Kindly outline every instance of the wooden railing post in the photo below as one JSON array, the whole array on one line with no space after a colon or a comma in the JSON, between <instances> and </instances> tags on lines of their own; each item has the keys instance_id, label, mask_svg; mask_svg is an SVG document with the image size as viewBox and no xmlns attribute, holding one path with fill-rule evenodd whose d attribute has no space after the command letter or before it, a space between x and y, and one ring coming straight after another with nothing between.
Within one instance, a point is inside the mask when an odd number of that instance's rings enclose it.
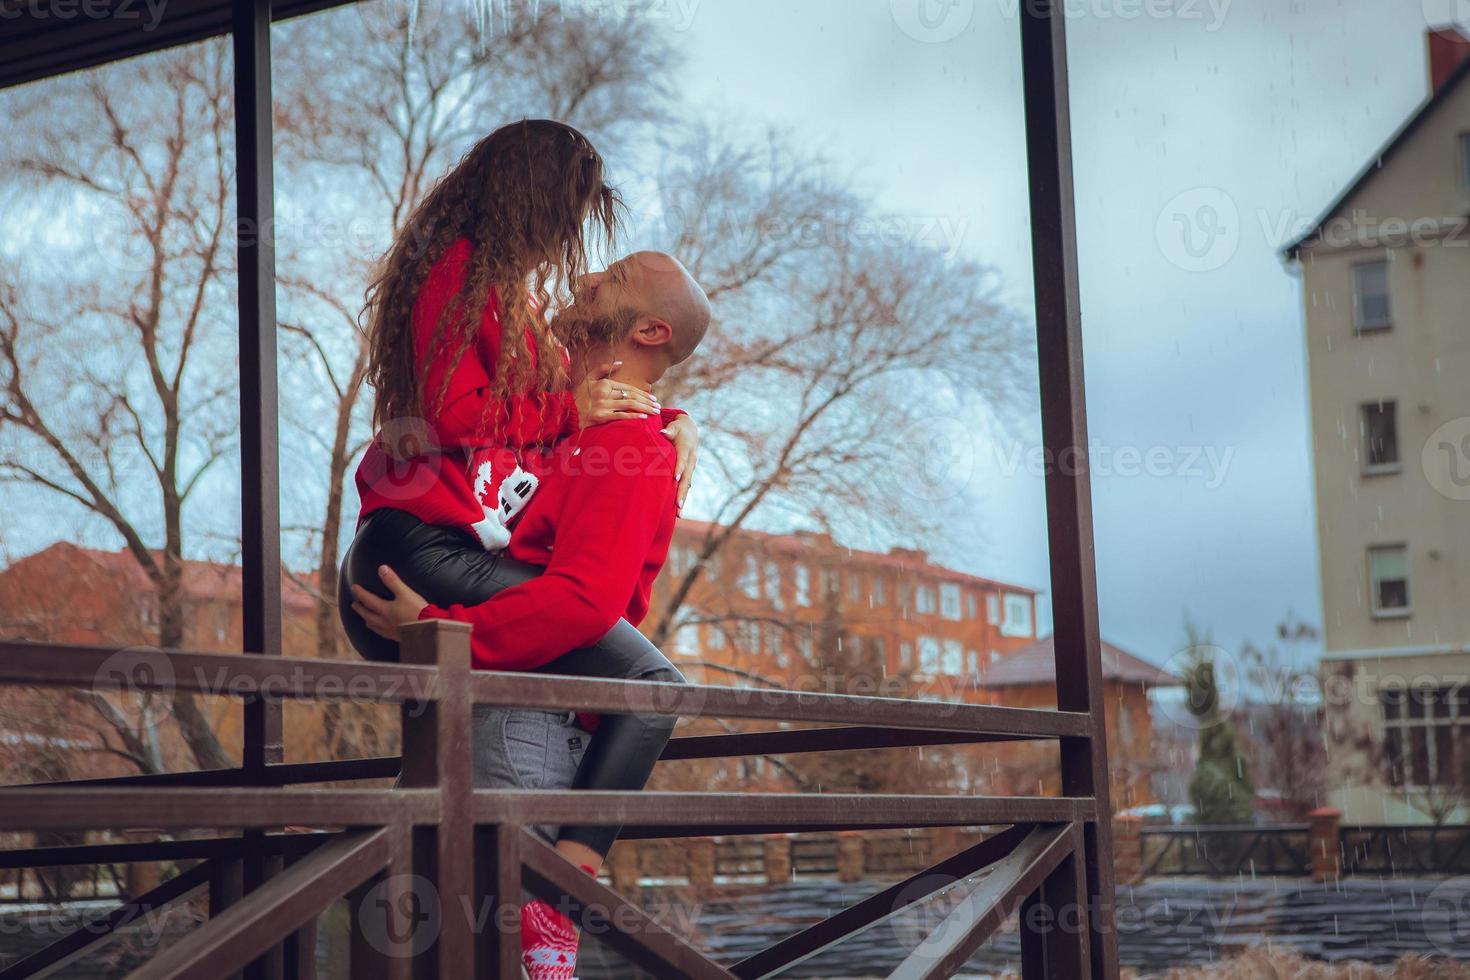
<instances>
[{"instance_id":1,"label":"wooden railing post","mask_svg":"<svg viewBox=\"0 0 1470 980\"><path fill-rule=\"evenodd\" d=\"M470 682L470 626L445 620L427 620L400 627L401 662L437 667L435 701L404 701L402 708L402 764L400 787L418 789L437 788L440 802L439 822L433 838L415 838L432 844L425 853L415 855L414 866L436 893L430 897L440 909L436 919L425 920L422 926L437 929L437 941L425 945L415 974L457 980L472 976L475 968L476 878L473 808Z\"/></svg>"}]
</instances>

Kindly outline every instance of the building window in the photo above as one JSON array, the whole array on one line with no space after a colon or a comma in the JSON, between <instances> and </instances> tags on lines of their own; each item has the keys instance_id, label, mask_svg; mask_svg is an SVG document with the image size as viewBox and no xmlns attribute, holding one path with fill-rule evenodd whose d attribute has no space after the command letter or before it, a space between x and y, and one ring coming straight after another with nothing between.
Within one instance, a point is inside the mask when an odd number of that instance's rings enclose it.
<instances>
[{"instance_id":1,"label":"building window","mask_svg":"<svg viewBox=\"0 0 1470 980\"><path fill-rule=\"evenodd\" d=\"M854 572L849 572L847 576L848 588L848 597L849 601L856 603L860 601L862 592L861 584L861 579L858 573Z\"/></svg>"},{"instance_id":2,"label":"building window","mask_svg":"<svg viewBox=\"0 0 1470 980\"><path fill-rule=\"evenodd\" d=\"M765 589L767 599L775 609L782 609L781 578L780 568L775 561L767 561L765 565Z\"/></svg>"},{"instance_id":3,"label":"building window","mask_svg":"<svg viewBox=\"0 0 1470 980\"><path fill-rule=\"evenodd\" d=\"M969 592L966 596L966 619L973 621L978 619L978 598L975 592Z\"/></svg>"},{"instance_id":4,"label":"building window","mask_svg":"<svg viewBox=\"0 0 1470 980\"><path fill-rule=\"evenodd\" d=\"M803 564L796 564L793 569L795 597L798 606L811 606L811 580L809 567Z\"/></svg>"},{"instance_id":5,"label":"building window","mask_svg":"<svg viewBox=\"0 0 1470 980\"><path fill-rule=\"evenodd\" d=\"M998 596L993 594L986 597L987 611L987 619L990 624L997 625L1000 623L1000 605Z\"/></svg>"},{"instance_id":6,"label":"building window","mask_svg":"<svg viewBox=\"0 0 1470 980\"><path fill-rule=\"evenodd\" d=\"M951 583L943 583L940 587L939 595L941 616L945 619L957 621L962 618L961 607L961 589L959 585Z\"/></svg>"},{"instance_id":7,"label":"building window","mask_svg":"<svg viewBox=\"0 0 1470 980\"><path fill-rule=\"evenodd\" d=\"M1374 616L1404 616L1410 611L1409 576L1407 549L1404 545L1372 546L1368 551L1369 574Z\"/></svg>"},{"instance_id":8,"label":"building window","mask_svg":"<svg viewBox=\"0 0 1470 980\"><path fill-rule=\"evenodd\" d=\"M741 621L734 626L734 640L737 651L751 655L757 655L760 651L760 638L757 624L747 621Z\"/></svg>"},{"instance_id":9,"label":"building window","mask_svg":"<svg viewBox=\"0 0 1470 980\"><path fill-rule=\"evenodd\" d=\"M1369 473L1397 471L1400 463L1396 426L1396 403L1391 400L1360 405L1363 446L1363 470Z\"/></svg>"},{"instance_id":10,"label":"building window","mask_svg":"<svg viewBox=\"0 0 1470 980\"><path fill-rule=\"evenodd\" d=\"M918 668L920 673L933 675L938 673L940 665L941 648L939 639L932 637L920 637L918 644L919 659Z\"/></svg>"},{"instance_id":11,"label":"building window","mask_svg":"<svg viewBox=\"0 0 1470 980\"><path fill-rule=\"evenodd\" d=\"M886 595L885 580L881 575L874 575L872 582L871 598L873 605L878 606L886 604L887 599Z\"/></svg>"},{"instance_id":12,"label":"building window","mask_svg":"<svg viewBox=\"0 0 1470 980\"><path fill-rule=\"evenodd\" d=\"M887 662L886 651L886 643L884 639L880 637L870 637L867 641L867 645L870 651L870 655L875 661L879 663L886 673Z\"/></svg>"},{"instance_id":13,"label":"building window","mask_svg":"<svg viewBox=\"0 0 1470 980\"><path fill-rule=\"evenodd\" d=\"M811 663L813 650L813 641L811 633L803 629L798 629L794 634L795 646L798 654L804 663Z\"/></svg>"},{"instance_id":14,"label":"building window","mask_svg":"<svg viewBox=\"0 0 1470 980\"><path fill-rule=\"evenodd\" d=\"M964 652L963 645L959 640L945 639L942 646L942 669L945 674L958 675L964 673Z\"/></svg>"},{"instance_id":15,"label":"building window","mask_svg":"<svg viewBox=\"0 0 1470 980\"><path fill-rule=\"evenodd\" d=\"M721 625L714 623L708 623L705 628L706 646L708 650L723 650L726 646L726 637L725 632Z\"/></svg>"},{"instance_id":16,"label":"building window","mask_svg":"<svg viewBox=\"0 0 1470 980\"><path fill-rule=\"evenodd\" d=\"M1470 686L1387 688L1378 692L1384 723L1384 760L1390 785L1396 786L1461 788L1470 777Z\"/></svg>"},{"instance_id":17,"label":"building window","mask_svg":"<svg viewBox=\"0 0 1470 980\"><path fill-rule=\"evenodd\" d=\"M760 576L759 563L755 555L747 553L739 583L739 587L747 597L754 599L760 598Z\"/></svg>"},{"instance_id":18,"label":"building window","mask_svg":"<svg viewBox=\"0 0 1470 980\"><path fill-rule=\"evenodd\" d=\"M1386 329L1390 326L1389 264L1386 258L1355 264L1352 269L1355 327L1359 332Z\"/></svg>"},{"instance_id":19,"label":"building window","mask_svg":"<svg viewBox=\"0 0 1470 980\"><path fill-rule=\"evenodd\" d=\"M699 637L699 625L695 623L687 623L679 627L675 635L675 652L681 654L697 654L700 648Z\"/></svg>"},{"instance_id":20,"label":"building window","mask_svg":"<svg viewBox=\"0 0 1470 980\"><path fill-rule=\"evenodd\" d=\"M843 650L847 653L855 660L860 658L862 646L861 640L861 636L856 634L848 634L840 640Z\"/></svg>"},{"instance_id":21,"label":"building window","mask_svg":"<svg viewBox=\"0 0 1470 980\"><path fill-rule=\"evenodd\" d=\"M777 624L768 624L766 638L768 654L773 657L778 667L786 667L789 663L789 657L783 637L784 628Z\"/></svg>"},{"instance_id":22,"label":"building window","mask_svg":"<svg viewBox=\"0 0 1470 980\"><path fill-rule=\"evenodd\" d=\"M1005 598L1004 611L1004 619L1001 629L1002 634L1008 636L1032 636L1031 607L1029 598L1023 595L1007 594Z\"/></svg>"},{"instance_id":23,"label":"building window","mask_svg":"<svg viewBox=\"0 0 1470 980\"><path fill-rule=\"evenodd\" d=\"M840 595L840 574L837 569L829 568L822 569L821 578L824 597L834 597Z\"/></svg>"},{"instance_id":24,"label":"building window","mask_svg":"<svg viewBox=\"0 0 1470 980\"><path fill-rule=\"evenodd\" d=\"M968 652L968 668L971 673L977 673L981 670L982 664L980 651L971 648Z\"/></svg>"},{"instance_id":25,"label":"building window","mask_svg":"<svg viewBox=\"0 0 1470 980\"><path fill-rule=\"evenodd\" d=\"M910 669L913 665L913 647L911 643L907 642L901 642L900 647L900 669L905 670Z\"/></svg>"},{"instance_id":26,"label":"building window","mask_svg":"<svg viewBox=\"0 0 1470 980\"><path fill-rule=\"evenodd\" d=\"M924 585L916 585L914 591L914 605L917 613L924 615L932 615L936 610L935 590L930 586Z\"/></svg>"}]
</instances>

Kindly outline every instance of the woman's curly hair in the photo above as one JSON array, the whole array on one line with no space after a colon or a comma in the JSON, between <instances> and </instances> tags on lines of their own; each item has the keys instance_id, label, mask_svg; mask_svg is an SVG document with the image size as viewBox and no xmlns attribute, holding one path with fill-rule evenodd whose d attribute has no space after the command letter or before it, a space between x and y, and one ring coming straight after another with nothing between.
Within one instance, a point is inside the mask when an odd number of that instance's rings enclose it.
<instances>
[{"instance_id":1,"label":"woman's curly hair","mask_svg":"<svg viewBox=\"0 0 1470 980\"><path fill-rule=\"evenodd\" d=\"M382 260L369 287L364 311L369 351L366 379L374 389L373 425L376 431L395 419L424 416L442 403L451 376L473 341L487 303L496 301L501 325L499 352L479 429L489 437L504 419L489 419L489 409L510 397L540 390L556 390L566 383L563 357L544 319L554 293L565 291L587 269L586 231L589 225L611 245L621 203L615 191L604 182L604 160L584 135L567 124L549 120L524 120L501 127L479 141L418 205ZM423 363L416 365L412 315L416 297L435 263L459 239L468 239L473 249L464 283L434 327ZM454 352L438 392L424 391L434 351L447 342Z\"/></svg>"}]
</instances>

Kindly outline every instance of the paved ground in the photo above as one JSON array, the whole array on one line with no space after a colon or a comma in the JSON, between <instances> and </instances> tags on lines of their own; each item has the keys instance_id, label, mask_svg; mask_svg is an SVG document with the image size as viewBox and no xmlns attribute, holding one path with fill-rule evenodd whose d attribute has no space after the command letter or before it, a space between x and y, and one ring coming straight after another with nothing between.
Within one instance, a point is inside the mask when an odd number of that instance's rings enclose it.
<instances>
[{"instance_id":1,"label":"paved ground","mask_svg":"<svg viewBox=\"0 0 1470 980\"><path fill-rule=\"evenodd\" d=\"M1118 914L1122 961L1147 973L1160 973L1172 965L1203 965L1248 947L1272 945L1324 960L1359 959L1385 964L1406 953L1470 956L1470 878L1448 880L1351 880L1332 887L1287 878L1237 883L1192 879L1161 879L1121 892ZM645 893L654 913L683 933L693 930L701 944L727 962L740 958L880 888L879 884L847 885L829 881L808 881L700 905L681 904L673 893ZM936 904L888 921L798 966L783 976L828 979L882 977L943 921L945 909ZM12 910L0 909L0 966L43 943L39 932L57 933L34 915L24 925ZM68 980L97 980L121 976L147 954L114 947L56 974ZM966 973L982 976L1017 966L1018 940L1013 928L998 937L971 960ZM605 980L637 976L596 941L584 943L581 980ZM347 931L339 909L323 927L319 963L323 980L343 975L344 951L332 949L333 936L341 940ZM191 924L184 915L156 925L170 938L188 929Z\"/></svg>"},{"instance_id":2,"label":"paved ground","mask_svg":"<svg viewBox=\"0 0 1470 980\"><path fill-rule=\"evenodd\" d=\"M1246 947L1272 944L1326 960L1357 959L1385 963L1405 953L1470 956L1470 912L1470 880L1351 880L1332 887L1287 878L1237 883L1187 879L1162 879L1123 891L1119 903L1120 952L1124 963L1148 973L1174 966L1207 964ZM876 889L829 882L805 882L691 910L702 942L721 959L739 958ZM785 977L881 977L897 965L902 954L942 921L942 909L931 909L882 924L798 966ZM971 960L968 969L981 974L1017 967L1019 946L1015 931L1007 931ZM583 980L630 976L610 958L589 947L580 972Z\"/></svg>"}]
</instances>

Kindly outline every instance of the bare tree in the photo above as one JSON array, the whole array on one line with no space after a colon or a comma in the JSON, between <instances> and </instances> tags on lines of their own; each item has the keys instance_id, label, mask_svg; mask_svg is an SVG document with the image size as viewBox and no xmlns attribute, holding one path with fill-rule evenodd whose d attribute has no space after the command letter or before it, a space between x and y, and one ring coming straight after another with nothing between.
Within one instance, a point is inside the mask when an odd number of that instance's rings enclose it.
<instances>
[{"instance_id":1,"label":"bare tree","mask_svg":"<svg viewBox=\"0 0 1470 980\"><path fill-rule=\"evenodd\" d=\"M1317 629L1288 615L1277 627L1277 643L1262 648L1247 642L1242 652L1243 673L1255 703L1248 706L1248 735L1254 751L1252 769L1259 787L1278 793L1290 819L1301 819L1321 804L1325 794L1326 754L1322 736L1320 699L1316 680L1296 648L1317 638Z\"/></svg>"},{"instance_id":2,"label":"bare tree","mask_svg":"<svg viewBox=\"0 0 1470 980\"><path fill-rule=\"evenodd\" d=\"M17 274L0 283L0 437L7 443L0 476L80 508L116 534L157 591L157 643L178 648L186 633L186 606L182 577L187 505L213 465L232 451L233 338L221 311L229 309L234 244L229 63L223 44L210 42L7 93L7 116L15 122L6 144L6 190L37 196L89 234L96 255L65 244L66 260L43 248L24 256ZM173 693L171 712L199 765L209 769L234 765L191 694ZM89 268L82 256L100 259Z\"/></svg>"},{"instance_id":3,"label":"bare tree","mask_svg":"<svg viewBox=\"0 0 1470 980\"><path fill-rule=\"evenodd\" d=\"M673 145L661 187L668 250L684 259L715 302L717 325L704 349L666 380L666 402L687 407L699 418L704 434L705 484L714 484L699 500L715 521L694 565L677 582L651 633L660 644L680 625L681 609L703 566L758 512L822 527L856 514L919 539L934 530L923 486L930 447L924 436L931 417L963 417L982 407L1005 413L1021 391L1029 342L1017 318L998 300L991 271L914 242L866 231L884 219L839 185L821 159L796 153L777 135L743 149L696 128L687 141Z\"/></svg>"}]
</instances>

